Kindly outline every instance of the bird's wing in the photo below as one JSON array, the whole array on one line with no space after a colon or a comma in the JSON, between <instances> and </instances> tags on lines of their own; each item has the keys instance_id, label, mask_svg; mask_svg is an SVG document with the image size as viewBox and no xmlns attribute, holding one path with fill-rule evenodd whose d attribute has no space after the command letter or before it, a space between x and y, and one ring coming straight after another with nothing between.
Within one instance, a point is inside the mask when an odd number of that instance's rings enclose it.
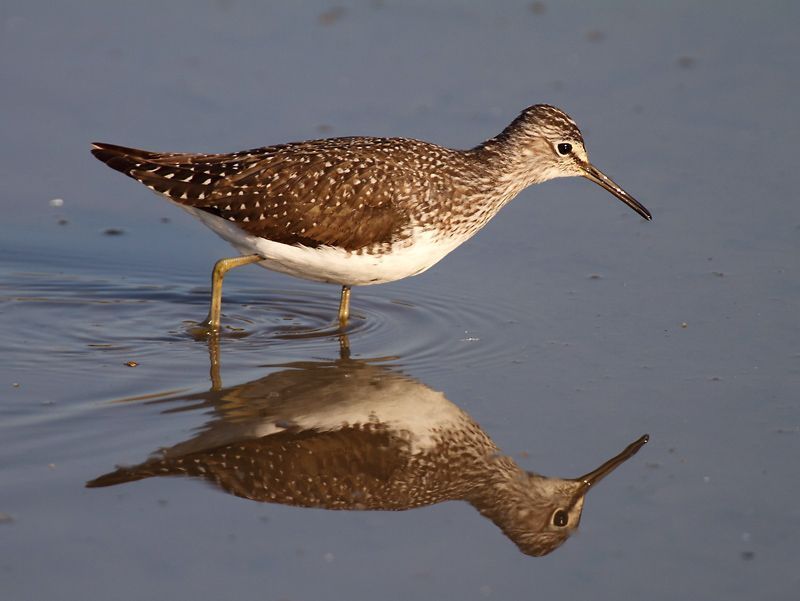
<instances>
[{"instance_id":1,"label":"bird's wing","mask_svg":"<svg viewBox=\"0 0 800 601\"><path fill-rule=\"evenodd\" d=\"M410 223L409 209L414 201L427 199L429 182L416 176L386 148L368 139L336 139L274 147L264 154L258 163L228 176L217 184L206 200L220 216L233 222L249 233L282 243L312 246L333 245L349 250L355 250L398 239Z\"/></svg>"},{"instance_id":2,"label":"bird's wing","mask_svg":"<svg viewBox=\"0 0 800 601\"><path fill-rule=\"evenodd\" d=\"M410 455L407 442L381 424L352 425L334 432L298 431L290 430L256 439L249 439L181 456L156 457L137 466L120 468L85 483L90 488L110 486L157 476L185 475L206 478L231 494L250 499L301 506L347 509L395 509L399 500L389 493L389 489L407 467Z\"/></svg>"},{"instance_id":3,"label":"bird's wing","mask_svg":"<svg viewBox=\"0 0 800 601\"><path fill-rule=\"evenodd\" d=\"M413 202L428 202L430 193L429 181L406 163L402 154L396 151L396 140L377 138L340 138L273 146L227 155L202 155L160 154L97 143L92 151L100 160L179 203L206 210L232 222L248 233L286 244L300 244L308 246L331 245L354 251L400 238L411 222L409 210Z\"/></svg>"}]
</instances>

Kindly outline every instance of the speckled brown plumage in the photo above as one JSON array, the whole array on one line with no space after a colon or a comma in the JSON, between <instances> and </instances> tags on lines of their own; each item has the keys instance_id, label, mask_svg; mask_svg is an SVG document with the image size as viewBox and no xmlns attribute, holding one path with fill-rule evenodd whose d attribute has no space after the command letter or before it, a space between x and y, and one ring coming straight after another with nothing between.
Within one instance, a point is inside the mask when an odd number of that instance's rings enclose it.
<instances>
[{"instance_id":1,"label":"speckled brown plumage","mask_svg":"<svg viewBox=\"0 0 800 601\"><path fill-rule=\"evenodd\" d=\"M100 160L177 203L234 246L242 256L218 260L213 272L210 311L202 326L213 332L219 330L223 276L228 270L250 264L313 281L342 285L338 317L340 329L348 324L351 287L391 282L423 273L471 237L526 186L559 177L582 176L602 186L646 219L652 218L648 210L589 162L581 133L572 119L559 109L548 105L534 105L526 109L498 135L468 150L456 150L408 138L345 137L284 144L228 154L158 153L96 142L91 152Z\"/></svg>"},{"instance_id":2,"label":"speckled brown plumage","mask_svg":"<svg viewBox=\"0 0 800 601\"><path fill-rule=\"evenodd\" d=\"M246 233L288 245L333 246L349 251L379 253L411 235L413 228L443 232L450 236L468 237L485 224L498 210L524 187L548 177L547 167L558 158L548 146L535 161L526 160L526 149L535 147L543 136L583 145L582 135L573 121L559 109L546 105L536 105L525 110L501 134L470 150L454 150L418 140L399 138L349 137L297 142L227 154L196 154L156 153L97 142L92 152L98 159L178 203L204 210L234 223Z\"/></svg>"},{"instance_id":3,"label":"speckled brown plumage","mask_svg":"<svg viewBox=\"0 0 800 601\"><path fill-rule=\"evenodd\" d=\"M136 149L110 148L104 145L94 151L95 155L112 167L124 172L177 202L199 208L235 223L245 232L285 244L310 246L329 245L351 250L357 250L390 240L410 223L410 207L416 198L426 198L426 187L389 151L394 141L368 138L344 138L296 143L257 149L231 155L140 155Z\"/></svg>"},{"instance_id":4,"label":"speckled brown plumage","mask_svg":"<svg viewBox=\"0 0 800 601\"><path fill-rule=\"evenodd\" d=\"M546 477L521 469L513 459L503 454L481 427L440 393L402 375L365 362L344 360L333 363L296 364L254 382L190 398L194 409L214 406L216 417L196 437L167 449L141 465L119 469L87 483L89 487L107 486L157 476L178 475L200 477L234 495L258 501L341 510L404 510L451 500L465 500L500 527L526 554L542 555L559 546L578 525L587 487L582 479L570 480ZM557 510L569 516L565 522L552 523Z\"/></svg>"}]
</instances>

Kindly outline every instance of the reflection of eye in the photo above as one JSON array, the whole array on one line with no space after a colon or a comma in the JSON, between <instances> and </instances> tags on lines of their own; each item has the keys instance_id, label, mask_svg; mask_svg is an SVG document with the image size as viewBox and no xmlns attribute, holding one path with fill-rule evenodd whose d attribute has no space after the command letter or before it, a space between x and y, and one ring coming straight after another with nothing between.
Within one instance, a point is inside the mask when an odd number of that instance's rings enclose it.
<instances>
[{"instance_id":1,"label":"reflection of eye","mask_svg":"<svg viewBox=\"0 0 800 601\"><path fill-rule=\"evenodd\" d=\"M559 143L557 146L558 153L561 155L565 155L569 154L572 150L572 145L568 143Z\"/></svg>"},{"instance_id":2,"label":"reflection of eye","mask_svg":"<svg viewBox=\"0 0 800 601\"><path fill-rule=\"evenodd\" d=\"M552 521L555 526L560 527L564 527L568 524L569 518L568 513L562 509L558 509L553 515Z\"/></svg>"}]
</instances>

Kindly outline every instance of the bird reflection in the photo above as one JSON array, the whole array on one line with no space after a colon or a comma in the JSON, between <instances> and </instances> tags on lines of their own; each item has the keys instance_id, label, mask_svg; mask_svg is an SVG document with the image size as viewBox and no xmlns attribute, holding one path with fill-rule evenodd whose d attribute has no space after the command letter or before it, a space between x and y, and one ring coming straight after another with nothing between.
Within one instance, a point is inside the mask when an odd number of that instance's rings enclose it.
<instances>
[{"instance_id":1,"label":"bird reflection","mask_svg":"<svg viewBox=\"0 0 800 601\"><path fill-rule=\"evenodd\" d=\"M345 510L404 510L452 500L464 500L493 522L526 554L542 556L559 547L579 525L586 493L603 478L637 452L648 440L646 434L589 474L573 479L550 478L523 469L510 457L501 453L487 433L466 413L439 392L379 361L351 359L344 344L339 360L289 363L259 380L224 388L218 378L209 392L154 402L190 401L176 410L211 409L213 417L193 438L166 449L139 465L123 467L88 482L87 487L110 486L156 476L188 476L202 478L231 494L258 501L298 506Z\"/></svg>"}]
</instances>

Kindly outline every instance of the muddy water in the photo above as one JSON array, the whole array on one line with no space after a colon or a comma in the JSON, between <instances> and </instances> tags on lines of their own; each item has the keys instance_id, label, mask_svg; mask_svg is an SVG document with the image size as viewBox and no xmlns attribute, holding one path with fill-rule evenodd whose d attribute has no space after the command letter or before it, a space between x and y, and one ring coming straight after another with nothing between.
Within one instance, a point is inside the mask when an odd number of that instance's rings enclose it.
<instances>
[{"instance_id":1,"label":"muddy water","mask_svg":"<svg viewBox=\"0 0 800 601\"><path fill-rule=\"evenodd\" d=\"M791 463L800 451L800 237L800 218L792 164L798 130L791 98L798 94L797 9L788 5L605 4L519 3L499 9L468 2L421 4L367 3L268 7L222 2L171 7L156 15L135 7L7 3L0 12L3 145L0 238L0 591L3 599L169 598L358 599L674 598L791 599L796 588L797 482ZM544 101L563 106L582 126L591 158L654 212L647 224L606 193L585 181L555 181L526 191L474 239L420 277L354 291L347 353L333 325L339 291L246 266L226 277L222 336L217 345L190 333L207 311L210 267L230 249L190 217L98 163L87 152L91 139L169 150L231 150L294 139L347 134L407 135L463 148L495 133L527 104ZM646 432L651 441L588 494L576 533L541 557L528 556L495 508L515 505L475 491L499 477L528 472L566 480L588 473ZM142 473L94 489L85 484L122 466L164 467L147 460L182 459L206 470ZM312 473L325 492L278 480L255 457L281 450L290 474ZM258 470L220 470L219 448L248 448ZM329 430L361 412L382 428L343 436ZM535 487L539 525L554 518L552 486ZM361 475L338 471L347 452L360 457ZM427 451L425 466L412 463L409 448ZM340 491L332 478L354 479Z\"/></svg>"}]
</instances>

